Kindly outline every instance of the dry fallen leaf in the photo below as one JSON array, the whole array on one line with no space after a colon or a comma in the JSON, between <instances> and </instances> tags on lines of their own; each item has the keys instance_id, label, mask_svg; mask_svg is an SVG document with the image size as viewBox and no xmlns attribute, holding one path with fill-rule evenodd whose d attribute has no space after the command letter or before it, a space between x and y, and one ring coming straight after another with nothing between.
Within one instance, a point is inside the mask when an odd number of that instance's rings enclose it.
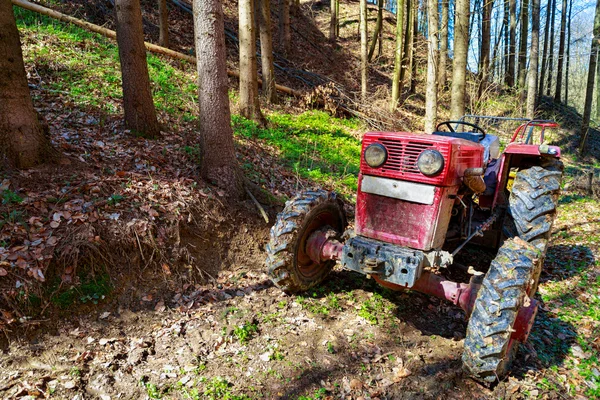
<instances>
[{"instance_id":1,"label":"dry fallen leaf","mask_svg":"<svg viewBox=\"0 0 600 400\"><path fill-rule=\"evenodd\" d=\"M5 268L0 267L0 276L6 276L8 273Z\"/></svg>"}]
</instances>

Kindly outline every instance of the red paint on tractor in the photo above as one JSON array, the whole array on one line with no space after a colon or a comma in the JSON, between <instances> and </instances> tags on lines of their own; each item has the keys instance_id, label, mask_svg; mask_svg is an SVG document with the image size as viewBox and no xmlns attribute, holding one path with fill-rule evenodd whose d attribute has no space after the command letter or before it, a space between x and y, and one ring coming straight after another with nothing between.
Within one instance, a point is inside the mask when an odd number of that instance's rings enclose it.
<instances>
[{"instance_id":1,"label":"red paint on tractor","mask_svg":"<svg viewBox=\"0 0 600 400\"><path fill-rule=\"evenodd\" d=\"M526 342L528 338L536 317L538 309L538 301L534 299L530 299L530 303L526 308L525 306L521 307L517 316L515 323L513 327L514 331L510 338L522 343Z\"/></svg>"},{"instance_id":2,"label":"red paint on tractor","mask_svg":"<svg viewBox=\"0 0 600 400\"><path fill-rule=\"evenodd\" d=\"M537 145L526 144L516 143L511 143L507 145L507 146L504 152L506 154L515 154L530 155L539 156L543 154L539 150L539 146ZM552 151L551 155L555 157L560 158L561 154L560 148L557 146L548 146Z\"/></svg>"},{"instance_id":3,"label":"red paint on tractor","mask_svg":"<svg viewBox=\"0 0 600 400\"><path fill-rule=\"evenodd\" d=\"M361 187L362 173L359 177L359 187L357 195L356 216L356 234L398 245L427 251L433 248L438 248L443 245L455 200L452 196L457 193L458 187L439 187L435 189L433 205L419 204L362 192Z\"/></svg>"}]
</instances>

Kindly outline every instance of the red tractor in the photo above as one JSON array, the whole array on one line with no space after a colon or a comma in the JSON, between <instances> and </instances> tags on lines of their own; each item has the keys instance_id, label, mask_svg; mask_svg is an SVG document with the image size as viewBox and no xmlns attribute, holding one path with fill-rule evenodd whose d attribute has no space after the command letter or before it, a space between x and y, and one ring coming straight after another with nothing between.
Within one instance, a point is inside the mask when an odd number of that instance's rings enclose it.
<instances>
[{"instance_id":1,"label":"red tractor","mask_svg":"<svg viewBox=\"0 0 600 400\"><path fill-rule=\"evenodd\" d=\"M289 293L305 291L325 279L338 260L344 268L370 276L383 286L397 290L410 289L433 295L450 301L464 310L469 317L462 359L466 370L474 377L485 382L493 382L507 375L519 344L526 342L539 305L534 298L555 216L563 169L559 148L544 143L545 129L559 127L554 121L524 120L502 153L499 137L487 134L481 126L461 120L441 122L432 135L390 132L369 132L363 136L354 230L348 230L342 202L334 193L318 190L303 192L288 202L272 228L270 241L266 247L268 272L275 285ZM483 246L494 251L495 257L484 274L474 275L468 283L444 279L439 270L455 267L454 258L467 243ZM476 117L496 122L506 118Z\"/></svg>"}]
</instances>

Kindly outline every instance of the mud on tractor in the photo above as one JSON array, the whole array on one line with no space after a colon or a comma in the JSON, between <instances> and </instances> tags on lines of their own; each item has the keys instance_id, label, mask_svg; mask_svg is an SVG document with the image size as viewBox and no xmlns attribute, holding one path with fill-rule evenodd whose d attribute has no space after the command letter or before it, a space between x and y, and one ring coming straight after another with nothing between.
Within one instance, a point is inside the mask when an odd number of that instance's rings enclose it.
<instances>
[{"instance_id":1,"label":"mud on tractor","mask_svg":"<svg viewBox=\"0 0 600 400\"><path fill-rule=\"evenodd\" d=\"M266 247L268 272L275 285L289 293L302 292L322 282L337 261L346 269L372 277L381 285L396 290L410 289L443 298L462 308L469 317L462 358L465 370L479 381L492 382L503 378L509 371L519 345L527 340L539 305L534 298L555 216L563 169L559 148L544 143L545 130L559 126L551 121L522 120L503 151L498 136L487 134L481 126L462 120L441 122L432 135L390 132L371 132L363 135L354 230L348 230L342 201L333 193L320 190L306 191L289 200L271 230L270 240ZM484 274L473 275L468 282L456 282L442 277L443 268L455 268L454 259L467 243L486 247L497 254ZM496 122L498 117L477 117L476 121Z\"/></svg>"}]
</instances>

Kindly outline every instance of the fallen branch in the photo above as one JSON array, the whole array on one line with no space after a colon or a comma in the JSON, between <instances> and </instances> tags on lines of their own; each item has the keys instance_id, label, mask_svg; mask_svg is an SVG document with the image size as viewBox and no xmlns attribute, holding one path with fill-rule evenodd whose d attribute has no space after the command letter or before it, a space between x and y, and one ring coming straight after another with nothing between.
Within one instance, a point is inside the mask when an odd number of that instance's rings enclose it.
<instances>
[{"instance_id":1,"label":"fallen branch","mask_svg":"<svg viewBox=\"0 0 600 400\"><path fill-rule=\"evenodd\" d=\"M25 0L12 0L13 4L22 8L45 15L63 22L70 23L114 40L116 40L116 32L111 30L70 16ZM173 50L150 43L145 42L145 46L148 51L159 54L165 55L169 57L186 61L196 65L196 58ZM292 96L298 97L302 97L302 93L291 88L276 84L276 89ZM227 70L228 75L238 78L240 75L238 71ZM262 80L258 79L258 83L262 86Z\"/></svg>"}]
</instances>

